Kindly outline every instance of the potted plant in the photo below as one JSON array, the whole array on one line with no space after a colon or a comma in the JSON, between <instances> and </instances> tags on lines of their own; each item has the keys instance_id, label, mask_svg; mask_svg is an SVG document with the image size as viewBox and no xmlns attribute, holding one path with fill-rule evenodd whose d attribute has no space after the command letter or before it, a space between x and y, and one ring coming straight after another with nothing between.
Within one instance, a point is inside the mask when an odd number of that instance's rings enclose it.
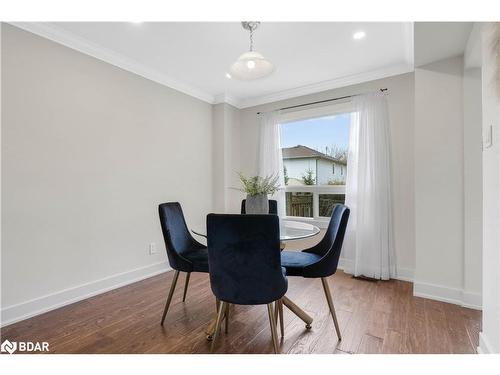
<instances>
[{"instance_id":1,"label":"potted plant","mask_svg":"<svg viewBox=\"0 0 500 375\"><path fill-rule=\"evenodd\" d=\"M247 214L269 214L269 206L268 195L273 194L279 189L279 185L278 181L279 177L278 175L270 175L265 177L255 176L248 177L239 172L239 177L243 187L242 191L246 192L247 196L246 199L245 210Z\"/></svg>"}]
</instances>

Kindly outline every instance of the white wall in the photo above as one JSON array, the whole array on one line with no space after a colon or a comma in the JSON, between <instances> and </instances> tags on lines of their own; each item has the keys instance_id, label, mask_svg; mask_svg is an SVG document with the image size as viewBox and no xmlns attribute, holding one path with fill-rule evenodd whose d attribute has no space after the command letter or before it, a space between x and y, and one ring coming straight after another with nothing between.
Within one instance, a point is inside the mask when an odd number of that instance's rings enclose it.
<instances>
[{"instance_id":1,"label":"white wall","mask_svg":"<svg viewBox=\"0 0 500 375\"><path fill-rule=\"evenodd\" d=\"M240 185L238 176L240 155L239 120L240 114L238 109L226 103L213 105L213 168L214 174L213 179L214 211L222 213L226 212L231 213L240 213L240 203L244 196L238 189Z\"/></svg>"},{"instance_id":2,"label":"white wall","mask_svg":"<svg viewBox=\"0 0 500 375\"><path fill-rule=\"evenodd\" d=\"M500 24L486 24L482 31L482 109L483 129L483 277L483 318L482 331L480 335L479 351L486 353L500 353L500 217L500 84Z\"/></svg>"},{"instance_id":3,"label":"white wall","mask_svg":"<svg viewBox=\"0 0 500 375\"><path fill-rule=\"evenodd\" d=\"M462 87L463 59L459 57L440 61L417 68L415 72L415 189L416 227L416 266L414 290L416 295L437 297L450 302L458 303L462 300L463 277L464 227L463 148L463 91Z\"/></svg>"},{"instance_id":4,"label":"white wall","mask_svg":"<svg viewBox=\"0 0 500 375\"><path fill-rule=\"evenodd\" d=\"M482 271L481 267L482 193L481 144L481 89L480 68L464 68L464 59L460 56L435 62L418 68L415 72L415 195L416 217L416 267L414 291L416 295L445 301L475 308L481 308L481 285Z\"/></svg>"},{"instance_id":5,"label":"white wall","mask_svg":"<svg viewBox=\"0 0 500 375\"><path fill-rule=\"evenodd\" d=\"M221 103L213 106L212 118L213 130L213 183L213 198L214 210L217 212L225 212L227 204L227 194L225 194L226 185L227 165L225 156L227 155L228 133L227 125L225 121L225 110L226 104Z\"/></svg>"},{"instance_id":6,"label":"white wall","mask_svg":"<svg viewBox=\"0 0 500 375\"><path fill-rule=\"evenodd\" d=\"M305 103L385 88L389 89L388 101L391 124L391 137L393 178L394 226L396 254L399 277L403 279L412 279L415 264L414 225L414 193L413 168L414 164L413 143L413 107L414 103L413 94L413 74L409 73L337 89L249 108L241 110L240 139L241 170L248 174L257 174L258 141L259 135L258 131L257 112L274 110L284 107Z\"/></svg>"},{"instance_id":7,"label":"white wall","mask_svg":"<svg viewBox=\"0 0 500 375\"><path fill-rule=\"evenodd\" d=\"M464 70L463 82L464 144L464 239L464 282L463 286L464 300L470 301L477 306L481 306L482 282L482 138L481 131L482 127L481 82L481 68L469 68Z\"/></svg>"},{"instance_id":8,"label":"white wall","mask_svg":"<svg viewBox=\"0 0 500 375\"><path fill-rule=\"evenodd\" d=\"M158 219L157 204L167 201L181 201L190 226L204 226L206 215L212 208L212 106L208 104L75 51L8 25L2 24L2 250L1 259L2 323L8 322L117 285L163 271L167 268L163 240ZM155 242L159 254L149 256L148 245Z\"/></svg>"}]
</instances>

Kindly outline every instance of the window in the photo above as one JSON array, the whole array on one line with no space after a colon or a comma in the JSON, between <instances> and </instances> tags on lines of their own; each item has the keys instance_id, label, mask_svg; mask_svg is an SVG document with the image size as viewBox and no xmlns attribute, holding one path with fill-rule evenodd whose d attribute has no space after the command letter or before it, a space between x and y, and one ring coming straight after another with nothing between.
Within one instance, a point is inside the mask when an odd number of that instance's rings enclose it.
<instances>
[{"instance_id":1,"label":"window","mask_svg":"<svg viewBox=\"0 0 500 375\"><path fill-rule=\"evenodd\" d=\"M337 204L344 204L345 200L345 193L343 194L319 194L319 217L328 217L332 215L333 207Z\"/></svg>"},{"instance_id":2,"label":"window","mask_svg":"<svg viewBox=\"0 0 500 375\"><path fill-rule=\"evenodd\" d=\"M309 217L313 217L313 193L309 192L286 192L286 215L288 216Z\"/></svg>"},{"instance_id":3,"label":"window","mask_svg":"<svg viewBox=\"0 0 500 375\"><path fill-rule=\"evenodd\" d=\"M285 177L286 190L286 216L319 219L330 217L334 206L339 203L344 203L345 197L345 184L347 160L347 151L351 118L351 111L344 106L342 111L335 107L330 107L330 111L319 116L313 113L308 117L306 111L298 113L296 119L290 116L290 120L281 122L281 144Z\"/></svg>"}]
</instances>

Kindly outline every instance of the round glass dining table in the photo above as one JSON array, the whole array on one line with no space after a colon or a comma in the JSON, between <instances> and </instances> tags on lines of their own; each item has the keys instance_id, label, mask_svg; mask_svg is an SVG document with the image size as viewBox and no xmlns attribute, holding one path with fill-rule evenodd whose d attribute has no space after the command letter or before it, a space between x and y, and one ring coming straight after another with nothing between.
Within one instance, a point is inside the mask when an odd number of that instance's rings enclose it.
<instances>
[{"instance_id":1,"label":"round glass dining table","mask_svg":"<svg viewBox=\"0 0 500 375\"><path fill-rule=\"evenodd\" d=\"M317 235L320 231L319 227L307 223L290 220L280 220L280 241L296 240L308 238Z\"/></svg>"},{"instance_id":2,"label":"round glass dining table","mask_svg":"<svg viewBox=\"0 0 500 375\"><path fill-rule=\"evenodd\" d=\"M281 250L284 249L286 241L297 240L308 238L317 235L320 231L319 227L307 223L290 220L280 219L280 240L282 243ZM302 320L306 323L305 327L309 330L314 319L298 306L285 295L282 298L283 305L289 309ZM215 317L206 330L207 339L211 340L215 326ZM206 238L206 234L198 230L192 230L193 233Z\"/></svg>"},{"instance_id":3,"label":"round glass dining table","mask_svg":"<svg viewBox=\"0 0 500 375\"><path fill-rule=\"evenodd\" d=\"M317 235L320 231L319 227L307 223L290 220L280 219L280 241L284 242L286 241L303 239L311 237ZM193 233L202 237L206 237L206 233L199 230L192 230Z\"/></svg>"}]
</instances>

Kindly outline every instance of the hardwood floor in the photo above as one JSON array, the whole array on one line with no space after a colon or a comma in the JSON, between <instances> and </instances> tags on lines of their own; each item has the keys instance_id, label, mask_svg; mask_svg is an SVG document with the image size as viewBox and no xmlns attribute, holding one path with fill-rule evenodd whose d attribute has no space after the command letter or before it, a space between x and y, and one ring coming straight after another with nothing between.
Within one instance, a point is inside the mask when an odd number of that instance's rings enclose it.
<instances>
[{"instance_id":1,"label":"hardwood floor","mask_svg":"<svg viewBox=\"0 0 500 375\"><path fill-rule=\"evenodd\" d=\"M286 295L315 318L311 330L306 330L303 322L285 308L285 337L280 344L281 353L475 353L480 329L481 312L453 305L412 296L412 283L394 280L375 282L355 279L339 270L329 281L343 337L338 343L320 280L289 277L289 291ZM160 320L173 273L168 272L0 329L3 340L20 341L49 341L51 353L208 353L210 347L204 332L216 308L207 274L192 274L186 302L182 302L184 274L180 277L164 327L160 327ZM266 306L232 306L229 334L221 333L216 348L218 353L273 353Z\"/></svg>"}]
</instances>

